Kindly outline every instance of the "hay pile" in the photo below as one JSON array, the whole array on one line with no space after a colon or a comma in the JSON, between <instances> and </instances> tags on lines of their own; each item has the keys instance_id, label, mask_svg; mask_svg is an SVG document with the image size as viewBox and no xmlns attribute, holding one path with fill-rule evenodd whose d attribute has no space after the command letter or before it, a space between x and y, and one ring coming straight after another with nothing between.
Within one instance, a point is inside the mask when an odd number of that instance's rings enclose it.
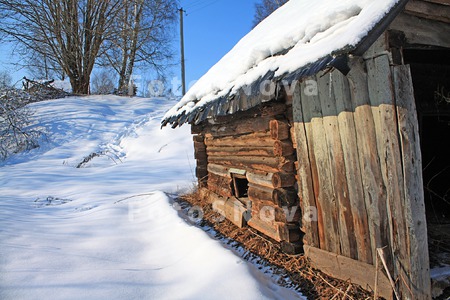
<instances>
[{"instance_id":1,"label":"hay pile","mask_svg":"<svg viewBox=\"0 0 450 300\"><path fill-rule=\"evenodd\" d=\"M239 228L226 219L217 223L216 221L220 216L212 208L205 198L198 192L193 192L176 200L183 208L194 206L198 206L202 208L203 216L202 220L197 224L205 230L214 232L215 237L226 241L234 247L246 249L243 258L250 261L256 261L260 264L266 266L268 265L272 267L275 273L279 273L283 279L278 281L281 285L294 288L310 299L374 299L373 294L350 282L334 279L319 271L312 268L305 256L301 255L288 255L282 252L279 245L270 241L270 239L262 235L251 228ZM254 259L259 256L259 260Z\"/></svg>"}]
</instances>

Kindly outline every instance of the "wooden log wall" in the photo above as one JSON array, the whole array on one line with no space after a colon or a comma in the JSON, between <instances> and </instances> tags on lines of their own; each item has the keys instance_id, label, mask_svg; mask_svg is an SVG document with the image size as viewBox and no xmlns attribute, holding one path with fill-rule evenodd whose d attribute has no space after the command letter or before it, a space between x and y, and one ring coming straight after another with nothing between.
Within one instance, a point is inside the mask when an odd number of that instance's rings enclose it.
<instances>
[{"instance_id":1,"label":"wooden log wall","mask_svg":"<svg viewBox=\"0 0 450 300\"><path fill-rule=\"evenodd\" d=\"M383 35L366 54L363 58L351 60L351 70L347 77L336 71L320 74L307 79L317 81L318 90L315 96L301 92L308 87L303 82L297 86L293 99L295 138L297 147L299 190L302 208L305 212L311 206L317 208L317 219L302 223L302 230L305 234L304 241L311 253L322 253L311 257L319 268L329 265L336 255L353 259L374 266L377 261L377 248L384 248L390 272L396 281L396 287L405 299L429 299L430 287L427 235L421 173L420 147L411 77L408 66L394 66L386 44L387 37ZM362 279L374 289L372 275ZM333 253L326 259L323 253Z\"/></svg>"},{"instance_id":2,"label":"wooden log wall","mask_svg":"<svg viewBox=\"0 0 450 300\"><path fill-rule=\"evenodd\" d=\"M226 200L237 196L233 178L238 172L247 182L247 190L245 198L239 198L244 204L248 199L251 203L251 217L248 221L248 225L277 242L282 242L282 246L285 251L291 253L297 253L302 250L301 245L302 236L299 223L301 218L301 213L296 188L296 153L291 137L291 122L285 112L292 109L281 100L246 112L227 117L221 117L214 120L213 124L207 124L201 129L205 150L199 146L199 157L206 158L207 162L207 189L215 194L209 198Z\"/></svg>"},{"instance_id":3,"label":"wooden log wall","mask_svg":"<svg viewBox=\"0 0 450 300\"><path fill-rule=\"evenodd\" d=\"M200 188L205 186L208 179L207 164L206 146L204 142L204 135L196 133L193 129L192 134L193 132L194 152L194 157L196 160L196 176L198 180L198 185Z\"/></svg>"}]
</instances>

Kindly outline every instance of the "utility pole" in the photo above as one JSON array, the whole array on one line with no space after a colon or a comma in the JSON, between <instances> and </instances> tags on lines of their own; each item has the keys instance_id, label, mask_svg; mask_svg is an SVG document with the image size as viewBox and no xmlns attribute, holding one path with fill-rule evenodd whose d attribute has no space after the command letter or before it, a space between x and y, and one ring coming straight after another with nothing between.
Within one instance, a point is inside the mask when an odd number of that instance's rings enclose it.
<instances>
[{"instance_id":1,"label":"utility pole","mask_svg":"<svg viewBox=\"0 0 450 300\"><path fill-rule=\"evenodd\" d=\"M182 96L184 96L186 92L185 73L185 66L184 47L184 37L183 18L183 13L185 12L182 7L179 9L180 19L180 34L181 54L181 66L182 86Z\"/></svg>"}]
</instances>

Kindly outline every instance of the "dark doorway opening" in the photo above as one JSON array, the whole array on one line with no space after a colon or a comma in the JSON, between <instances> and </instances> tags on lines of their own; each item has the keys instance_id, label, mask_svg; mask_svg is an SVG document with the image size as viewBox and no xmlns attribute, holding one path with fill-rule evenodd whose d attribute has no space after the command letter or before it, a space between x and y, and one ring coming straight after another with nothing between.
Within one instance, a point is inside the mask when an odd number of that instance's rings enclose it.
<instances>
[{"instance_id":1,"label":"dark doorway opening","mask_svg":"<svg viewBox=\"0 0 450 300\"><path fill-rule=\"evenodd\" d=\"M237 198L244 198L248 197L248 189L249 183L245 175L236 174L232 174L233 182L233 188L234 196Z\"/></svg>"},{"instance_id":2,"label":"dark doorway opening","mask_svg":"<svg viewBox=\"0 0 450 300\"><path fill-rule=\"evenodd\" d=\"M422 166L424 190L424 196L428 229L428 241L430 256L430 267L435 267L450 264L450 49L408 49L403 51L406 65L410 63L418 117L422 158Z\"/></svg>"}]
</instances>

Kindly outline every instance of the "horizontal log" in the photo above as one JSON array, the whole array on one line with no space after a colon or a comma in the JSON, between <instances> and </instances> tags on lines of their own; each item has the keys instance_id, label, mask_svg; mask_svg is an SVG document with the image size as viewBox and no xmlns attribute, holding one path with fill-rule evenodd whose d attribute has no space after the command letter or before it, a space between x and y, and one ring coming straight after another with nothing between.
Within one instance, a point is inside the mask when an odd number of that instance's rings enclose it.
<instances>
[{"instance_id":1,"label":"horizontal log","mask_svg":"<svg viewBox=\"0 0 450 300\"><path fill-rule=\"evenodd\" d=\"M249 134L241 135L237 135L222 137L214 137L208 133L204 143L208 146L251 146L249 145L258 146L266 146L271 147L275 143L271 137L269 132L257 132Z\"/></svg>"},{"instance_id":2,"label":"horizontal log","mask_svg":"<svg viewBox=\"0 0 450 300\"><path fill-rule=\"evenodd\" d=\"M292 187L295 183L296 182L295 175L292 173L274 173L272 177L272 183L275 188L290 187Z\"/></svg>"},{"instance_id":3,"label":"horizontal log","mask_svg":"<svg viewBox=\"0 0 450 300\"><path fill-rule=\"evenodd\" d=\"M269 125L270 129L270 132L272 139L277 140L285 140L289 138L290 130L290 126L287 120L271 120Z\"/></svg>"},{"instance_id":4,"label":"horizontal log","mask_svg":"<svg viewBox=\"0 0 450 300\"><path fill-rule=\"evenodd\" d=\"M248 198L254 203L261 201L265 201L274 203L274 196L275 190L273 189L261 186L257 186L250 183L249 185L248 194Z\"/></svg>"},{"instance_id":5,"label":"horizontal log","mask_svg":"<svg viewBox=\"0 0 450 300\"><path fill-rule=\"evenodd\" d=\"M270 202L279 207L283 208L285 207L290 208L294 206L299 206L299 200L296 192L294 188L280 188L276 189L268 187L257 185L249 182L248 196L251 201L255 202L262 201L266 201Z\"/></svg>"},{"instance_id":6,"label":"horizontal log","mask_svg":"<svg viewBox=\"0 0 450 300\"><path fill-rule=\"evenodd\" d=\"M252 147L240 146L236 147L222 146L216 147L218 146L208 146L207 151L208 156L222 156L226 155L241 156L259 156L274 157L274 147Z\"/></svg>"},{"instance_id":7,"label":"horizontal log","mask_svg":"<svg viewBox=\"0 0 450 300\"><path fill-rule=\"evenodd\" d=\"M274 144L273 151L273 152L275 156L289 156L293 154L294 152L294 148L292 142L289 140L284 140L282 141L276 140Z\"/></svg>"},{"instance_id":8,"label":"horizontal log","mask_svg":"<svg viewBox=\"0 0 450 300\"><path fill-rule=\"evenodd\" d=\"M273 189L272 179L273 173L255 172L247 172L246 177L250 184L252 184L267 187Z\"/></svg>"},{"instance_id":9,"label":"horizontal log","mask_svg":"<svg viewBox=\"0 0 450 300\"><path fill-rule=\"evenodd\" d=\"M273 200L274 202L277 206L282 207L288 207L299 206L299 200L297 194L297 193L294 188L290 188L284 189L285 188L274 189Z\"/></svg>"},{"instance_id":10,"label":"horizontal log","mask_svg":"<svg viewBox=\"0 0 450 300\"><path fill-rule=\"evenodd\" d=\"M232 136L257 132L262 132L269 131L269 124L271 117L259 117L257 118L252 118L240 120L234 122L230 124L210 125L205 130L206 133L210 134L214 137L228 136Z\"/></svg>"},{"instance_id":11,"label":"horizontal log","mask_svg":"<svg viewBox=\"0 0 450 300\"><path fill-rule=\"evenodd\" d=\"M405 33L406 45L421 45L436 46L450 48L450 36L442 33L450 31L450 24L441 22L437 22L430 20L421 18L403 13L396 17L396 18L390 25L390 29L400 31Z\"/></svg>"},{"instance_id":12,"label":"horizontal log","mask_svg":"<svg viewBox=\"0 0 450 300\"><path fill-rule=\"evenodd\" d=\"M287 110L287 107L285 103L272 103L271 105L267 106L263 106L261 110L261 116L265 117L266 116L275 116L284 114Z\"/></svg>"},{"instance_id":13,"label":"horizontal log","mask_svg":"<svg viewBox=\"0 0 450 300\"><path fill-rule=\"evenodd\" d=\"M294 165L295 157L264 157L242 156L238 157L222 156L209 156L208 159L209 163L219 164L227 166L232 166L238 168L242 168L246 170L256 170L266 172L278 172L282 171L287 172L294 172Z\"/></svg>"},{"instance_id":14,"label":"horizontal log","mask_svg":"<svg viewBox=\"0 0 450 300\"><path fill-rule=\"evenodd\" d=\"M207 185L209 190L223 197L232 197L233 195L231 189L227 188L222 185L217 185L219 184L214 183L214 181L210 180L211 174L208 174L208 181Z\"/></svg>"},{"instance_id":15,"label":"horizontal log","mask_svg":"<svg viewBox=\"0 0 450 300\"><path fill-rule=\"evenodd\" d=\"M213 122L215 124L227 124L235 122L239 122L240 120L247 119L252 119L262 117L275 117L273 116L281 115L285 113L287 109L286 104L279 102L273 102L273 101L264 105L255 107L244 111L240 111L235 113L231 115L221 116L214 117Z\"/></svg>"},{"instance_id":16,"label":"horizontal log","mask_svg":"<svg viewBox=\"0 0 450 300\"><path fill-rule=\"evenodd\" d=\"M269 237L278 242L282 242L282 239L279 226L277 224L269 223L265 222L261 220L256 216L252 215L252 218L248 221L248 225L263 234Z\"/></svg>"},{"instance_id":17,"label":"horizontal log","mask_svg":"<svg viewBox=\"0 0 450 300\"><path fill-rule=\"evenodd\" d=\"M232 179L229 177L225 177L217 175L213 173L211 173L209 177L209 181L216 184L224 187L228 189L232 189L231 188Z\"/></svg>"},{"instance_id":18,"label":"horizontal log","mask_svg":"<svg viewBox=\"0 0 450 300\"><path fill-rule=\"evenodd\" d=\"M229 168L226 167L219 164L208 163L207 168L208 172L216 175L228 178L231 178L231 176L229 172Z\"/></svg>"},{"instance_id":19,"label":"horizontal log","mask_svg":"<svg viewBox=\"0 0 450 300\"><path fill-rule=\"evenodd\" d=\"M212 204L214 210L223 216L234 224L239 228L246 227L247 221L250 217L250 212L246 208L239 200L234 197L228 198L224 198L213 195L210 196L210 201Z\"/></svg>"},{"instance_id":20,"label":"horizontal log","mask_svg":"<svg viewBox=\"0 0 450 300\"><path fill-rule=\"evenodd\" d=\"M445 5L450 6L450 0L423 0L426 2L435 3Z\"/></svg>"},{"instance_id":21,"label":"horizontal log","mask_svg":"<svg viewBox=\"0 0 450 300\"><path fill-rule=\"evenodd\" d=\"M275 222L271 223L265 222L257 217L252 215L252 218L248 221L248 225L263 234L269 237L278 242L284 241L291 242L296 242L300 241L302 235L299 227L279 222Z\"/></svg>"},{"instance_id":22,"label":"horizontal log","mask_svg":"<svg viewBox=\"0 0 450 300\"><path fill-rule=\"evenodd\" d=\"M435 20L447 23L450 23L450 7L447 5L442 5L433 3L429 3L424 1L411 0L406 4L405 11L406 13L423 18L428 19Z\"/></svg>"},{"instance_id":23,"label":"horizontal log","mask_svg":"<svg viewBox=\"0 0 450 300\"><path fill-rule=\"evenodd\" d=\"M256 215L262 220L269 222L294 223L298 223L301 218L301 211L298 206L290 207L280 207L276 206L273 202L267 201L252 201L252 215Z\"/></svg>"}]
</instances>

